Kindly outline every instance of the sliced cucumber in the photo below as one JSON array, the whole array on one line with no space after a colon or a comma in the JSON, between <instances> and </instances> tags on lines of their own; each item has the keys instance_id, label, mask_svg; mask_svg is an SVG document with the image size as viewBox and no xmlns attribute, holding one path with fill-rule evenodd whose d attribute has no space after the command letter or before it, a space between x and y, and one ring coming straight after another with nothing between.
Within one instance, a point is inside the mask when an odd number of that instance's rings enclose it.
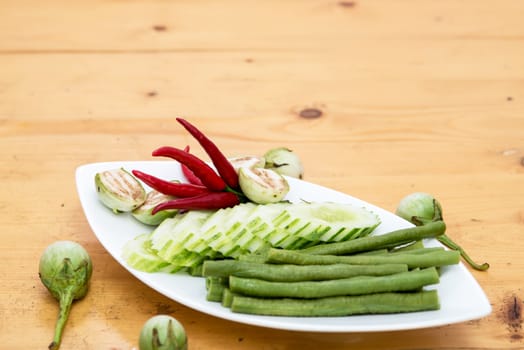
<instances>
[{"instance_id":1,"label":"sliced cucumber","mask_svg":"<svg viewBox=\"0 0 524 350\"><path fill-rule=\"evenodd\" d=\"M214 244L216 240L220 240L223 236L231 220L231 214L232 208L224 208L220 209L210 216L202 226L200 230L200 234L192 241L185 245L186 249L198 251L207 247L214 249Z\"/></svg>"},{"instance_id":2,"label":"sliced cucumber","mask_svg":"<svg viewBox=\"0 0 524 350\"><path fill-rule=\"evenodd\" d=\"M166 261L161 258L151 250L149 238L151 234L147 233L148 234L142 234L127 242L123 248L122 256L128 265L135 269L146 272L167 272L171 273L179 271L182 267L181 266L172 264Z\"/></svg>"},{"instance_id":3,"label":"sliced cucumber","mask_svg":"<svg viewBox=\"0 0 524 350\"><path fill-rule=\"evenodd\" d=\"M190 211L183 214L179 214L173 218L164 220L153 232L150 239L152 249L162 258L167 261L185 266L192 266L199 261L194 254L188 254L187 250L184 248L184 244L189 241L195 236L199 234L201 228L204 223L211 215L213 211L203 211L196 210Z\"/></svg>"},{"instance_id":4,"label":"sliced cucumber","mask_svg":"<svg viewBox=\"0 0 524 350\"><path fill-rule=\"evenodd\" d=\"M243 203L232 208L229 217L229 221L224 228L224 236L221 240L217 240L214 245L215 248L227 256L236 257L242 254L254 252L266 245L266 242L253 234L252 230L248 229L247 225L250 221L250 218L259 206L253 203ZM245 218L245 220L237 220L240 218Z\"/></svg>"},{"instance_id":5,"label":"sliced cucumber","mask_svg":"<svg viewBox=\"0 0 524 350\"><path fill-rule=\"evenodd\" d=\"M276 220L276 227L289 231L293 234L308 240L316 242L317 241L332 242L352 239L366 235L373 231L380 224L380 220L376 214L364 208L349 204L331 203L298 203L288 207L279 217L285 217L285 219Z\"/></svg>"},{"instance_id":6,"label":"sliced cucumber","mask_svg":"<svg viewBox=\"0 0 524 350\"><path fill-rule=\"evenodd\" d=\"M189 250L199 252L204 248L210 248L214 251L229 257L236 257L242 254L254 251L258 248L265 245L265 242L252 234L246 227L247 220L238 220L238 218L248 218L258 206L252 203L244 203L231 208L220 209L206 220L201 229L200 236L186 243L184 247Z\"/></svg>"},{"instance_id":7,"label":"sliced cucumber","mask_svg":"<svg viewBox=\"0 0 524 350\"><path fill-rule=\"evenodd\" d=\"M256 210L252 213L251 217L246 219L246 227L251 230L252 233L261 239L267 242L271 242L268 238L275 233L276 229L272 221L284 210L291 204L287 202L281 202L279 203L270 204L262 205L257 205Z\"/></svg>"},{"instance_id":8,"label":"sliced cucumber","mask_svg":"<svg viewBox=\"0 0 524 350\"><path fill-rule=\"evenodd\" d=\"M300 249L320 243L332 242L351 239L369 234L381 223L378 216L364 208L349 204L327 203L297 203L282 202L262 205L251 203L245 203L215 211L190 211L165 220L152 232L148 239L151 245L150 252L157 255L160 259L173 265L188 267L196 267L206 259L223 258L238 258L244 254L260 252L269 247L278 247L286 249Z\"/></svg>"}]
</instances>

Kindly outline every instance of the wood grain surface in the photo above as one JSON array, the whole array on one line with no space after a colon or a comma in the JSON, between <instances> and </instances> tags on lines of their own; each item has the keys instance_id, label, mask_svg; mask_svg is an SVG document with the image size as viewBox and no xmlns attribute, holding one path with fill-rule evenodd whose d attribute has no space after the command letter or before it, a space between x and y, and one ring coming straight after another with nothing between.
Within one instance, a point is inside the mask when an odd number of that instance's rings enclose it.
<instances>
[{"instance_id":1,"label":"wood grain surface","mask_svg":"<svg viewBox=\"0 0 524 350\"><path fill-rule=\"evenodd\" d=\"M47 245L58 239L74 239L86 247L93 259L94 273L87 298L74 304L64 335L62 349L136 349L139 331L147 318L158 313L172 314L186 326L191 349L393 349L484 349L524 349L523 310L524 184L524 2L520 0L483 1L375 0L339 1L310 0L258 1L78 0L0 0L0 225L0 349L44 349L51 340L58 307L38 278L38 258ZM418 190L433 193L442 202L449 235L465 247L474 259L492 264L488 272L471 271L488 296L494 311L483 319L429 329L396 332L323 334L266 329L222 320L188 308L164 297L135 279L106 252L93 235L80 206L74 181L75 168L84 163L117 160L149 160L154 147L191 144L196 155L205 155L174 120L174 116L184 116L206 131L228 155L259 154L274 146L289 146L303 158L306 180L339 190L393 211L402 196Z\"/></svg>"}]
</instances>

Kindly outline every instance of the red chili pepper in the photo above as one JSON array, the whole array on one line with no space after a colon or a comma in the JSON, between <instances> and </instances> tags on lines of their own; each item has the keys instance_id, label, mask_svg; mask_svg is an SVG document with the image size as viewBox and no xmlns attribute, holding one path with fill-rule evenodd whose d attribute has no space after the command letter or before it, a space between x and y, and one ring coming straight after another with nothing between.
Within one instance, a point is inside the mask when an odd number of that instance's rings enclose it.
<instances>
[{"instance_id":1,"label":"red chili pepper","mask_svg":"<svg viewBox=\"0 0 524 350\"><path fill-rule=\"evenodd\" d=\"M197 128L187 121L181 118L176 118L177 121L184 126L184 127L200 144L209 156L212 162L221 176L230 188L237 189L239 184L237 172L229 161L213 142Z\"/></svg>"},{"instance_id":2,"label":"red chili pepper","mask_svg":"<svg viewBox=\"0 0 524 350\"><path fill-rule=\"evenodd\" d=\"M222 191L226 189L227 185L221 177L206 163L197 157L180 149L168 146L164 146L153 151L152 156L164 156L172 158L185 165L200 179L205 187L212 191Z\"/></svg>"},{"instance_id":3,"label":"red chili pepper","mask_svg":"<svg viewBox=\"0 0 524 350\"><path fill-rule=\"evenodd\" d=\"M204 186L199 186L199 185L170 182L140 171L138 170L132 170L132 174L154 189L164 194L168 195L172 195L178 197L193 197L199 195L210 193L209 189Z\"/></svg>"},{"instance_id":4,"label":"red chili pepper","mask_svg":"<svg viewBox=\"0 0 524 350\"><path fill-rule=\"evenodd\" d=\"M214 192L210 193L187 198L183 198L171 200L162 203L153 208L152 215L159 211L170 209L200 210L212 210L235 206L240 203L239 198L234 194L230 192Z\"/></svg>"},{"instance_id":5,"label":"red chili pepper","mask_svg":"<svg viewBox=\"0 0 524 350\"><path fill-rule=\"evenodd\" d=\"M189 182L190 183L203 186L202 182L186 165L181 163L181 168L182 172L185 177ZM190 149L189 145L184 148L185 152L189 153Z\"/></svg>"}]
</instances>

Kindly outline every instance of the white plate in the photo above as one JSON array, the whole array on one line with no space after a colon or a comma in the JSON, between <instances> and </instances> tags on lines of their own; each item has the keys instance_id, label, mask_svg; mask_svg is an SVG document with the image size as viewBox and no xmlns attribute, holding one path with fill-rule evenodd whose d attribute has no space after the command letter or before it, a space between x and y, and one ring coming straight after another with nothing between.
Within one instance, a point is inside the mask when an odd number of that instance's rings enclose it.
<instances>
[{"instance_id":1,"label":"white plate","mask_svg":"<svg viewBox=\"0 0 524 350\"><path fill-rule=\"evenodd\" d=\"M204 279L190 276L184 273L171 274L139 272L127 266L121 255L124 244L139 234L150 232L153 228L141 224L129 215L123 214L115 215L98 201L94 185L94 177L97 172L122 167L128 170L137 169L167 179L182 178L179 168L174 161L130 162L117 162L96 163L80 166L76 172L77 189L82 206L88 221L97 238L109 253L134 276L150 287L175 301L194 309L217 317L246 324L279 329L314 332L370 332L414 329L438 326L467 321L483 317L491 313L491 305L480 286L462 263L452 266L443 268L440 284L432 287L438 290L441 303L441 310L399 314L381 315L363 315L344 317L314 317L310 318L259 316L235 313L217 303L206 301ZM336 191L300 180L289 179L291 190L288 196L290 200L304 199L310 201L330 201L352 203L364 206L379 215L382 222L373 234L380 234L393 230L412 226L410 223L387 211L358 199ZM439 246L437 240L427 240L427 246Z\"/></svg>"}]
</instances>

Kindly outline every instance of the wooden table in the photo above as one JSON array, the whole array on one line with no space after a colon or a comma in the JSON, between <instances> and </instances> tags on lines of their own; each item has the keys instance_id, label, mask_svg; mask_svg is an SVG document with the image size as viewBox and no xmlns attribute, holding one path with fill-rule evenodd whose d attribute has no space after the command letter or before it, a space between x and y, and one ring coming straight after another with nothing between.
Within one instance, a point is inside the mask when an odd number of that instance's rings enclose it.
<instances>
[{"instance_id":1,"label":"wooden table","mask_svg":"<svg viewBox=\"0 0 524 350\"><path fill-rule=\"evenodd\" d=\"M47 245L58 239L76 240L87 248L95 265L88 297L74 305L63 339L63 349L131 349L137 346L138 333L145 319L160 312L175 315L185 326L193 349L524 349L523 311L524 151L524 4L521 0L483 1L319 1L59 1L3 0L0 5L0 163L1 194L0 347L7 349L42 349L50 342L58 306L42 285L37 274L39 256ZM318 334L260 328L219 319L188 308L165 297L138 281L112 258L98 242L84 217L75 187L75 168L84 163L117 160L151 160L150 151L161 145L181 146L194 142L173 119L183 115L207 132L228 155L258 154L273 146L288 146L300 155L306 167L305 180L348 193L392 211L403 196L414 191L432 192L442 203L449 232L476 260L492 264L488 272L471 271L486 292L494 312L483 319L435 328L396 332ZM196 145L194 154L205 155Z\"/></svg>"}]
</instances>

